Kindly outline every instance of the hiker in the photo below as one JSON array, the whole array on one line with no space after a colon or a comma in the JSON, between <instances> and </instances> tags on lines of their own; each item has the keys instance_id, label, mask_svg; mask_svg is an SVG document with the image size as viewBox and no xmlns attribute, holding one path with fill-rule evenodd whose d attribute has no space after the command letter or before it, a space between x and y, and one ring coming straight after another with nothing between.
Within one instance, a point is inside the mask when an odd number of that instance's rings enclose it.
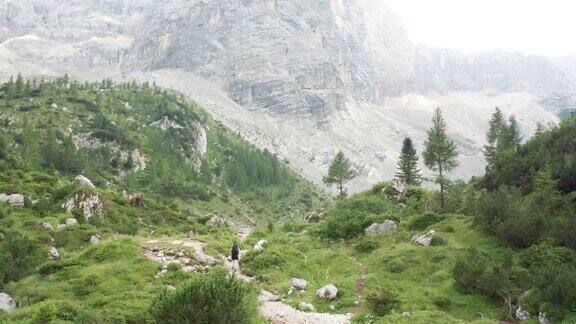
<instances>
[{"instance_id":1,"label":"hiker","mask_svg":"<svg viewBox=\"0 0 576 324\"><path fill-rule=\"evenodd\" d=\"M240 252L239 248L236 242L234 242L234 243L231 250L232 268L234 272L238 269L239 252Z\"/></svg>"}]
</instances>

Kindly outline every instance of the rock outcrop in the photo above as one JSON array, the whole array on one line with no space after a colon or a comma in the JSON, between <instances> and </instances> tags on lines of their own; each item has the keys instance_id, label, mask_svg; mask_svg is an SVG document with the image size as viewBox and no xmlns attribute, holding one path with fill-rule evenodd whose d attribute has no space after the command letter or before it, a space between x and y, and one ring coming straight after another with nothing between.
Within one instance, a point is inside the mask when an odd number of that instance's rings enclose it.
<instances>
[{"instance_id":1,"label":"rock outcrop","mask_svg":"<svg viewBox=\"0 0 576 324\"><path fill-rule=\"evenodd\" d=\"M254 246L254 250L261 250L265 248L268 244L269 243L265 240L259 240Z\"/></svg>"},{"instance_id":2,"label":"rock outcrop","mask_svg":"<svg viewBox=\"0 0 576 324\"><path fill-rule=\"evenodd\" d=\"M90 237L90 241L89 241L91 245L96 245L100 243L100 235L96 234Z\"/></svg>"},{"instance_id":3,"label":"rock outcrop","mask_svg":"<svg viewBox=\"0 0 576 324\"><path fill-rule=\"evenodd\" d=\"M92 181L86 177L82 175L78 175L74 180L74 184L78 187L80 188L84 188L95 189L96 188Z\"/></svg>"},{"instance_id":4,"label":"rock outcrop","mask_svg":"<svg viewBox=\"0 0 576 324\"><path fill-rule=\"evenodd\" d=\"M60 259L60 254L58 250L54 247L51 247L48 253L48 258L52 260L56 260Z\"/></svg>"},{"instance_id":5,"label":"rock outcrop","mask_svg":"<svg viewBox=\"0 0 576 324\"><path fill-rule=\"evenodd\" d=\"M380 224L378 223L374 223L368 227L364 230L364 234L368 236L373 236L382 234L386 234L395 232L397 228L396 222L392 220L385 220L384 222Z\"/></svg>"},{"instance_id":6,"label":"rock outcrop","mask_svg":"<svg viewBox=\"0 0 576 324\"><path fill-rule=\"evenodd\" d=\"M93 217L99 217L104 215L105 211L104 200L99 195L86 193L79 193L69 198L62 204L62 208L64 208L67 212L71 212L76 209L81 210L84 217L88 220Z\"/></svg>"},{"instance_id":7,"label":"rock outcrop","mask_svg":"<svg viewBox=\"0 0 576 324\"><path fill-rule=\"evenodd\" d=\"M10 295L7 294L2 292L1 294L0 292L0 311L9 312L13 312L16 308L16 304L15 302Z\"/></svg>"},{"instance_id":8,"label":"rock outcrop","mask_svg":"<svg viewBox=\"0 0 576 324\"><path fill-rule=\"evenodd\" d=\"M308 282L306 280L297 278L293 278L291 281L291 284L294 289L301 290L306 290L308 286Z\"/></svg>"},{"instance_id":9,"label":"rock outcrop","mask_svg":"<svg viewBox=\"0 0 576 324\"><path fill-rule=\"evenodd\" d=\"M431 230L427 232L428 233L414 235L412 238L412 242L424 246L429 246L432 242L432 240L436 234L435 230Z\"/></svg>"},{"instance_id":10,"label":"rock outcrop","mask_svg":"<svg viewBox=\"0 0 576 324\"><path fill-rule=\"evenodd\" d=\"M338 290L336 286L332 284L331 284L324 286L317 290L316 293L316 297L328 300L333 300L337 298L338 294Z\"/></svg>"},{"instance_id":11,"label":"rock outcrop","mask_svg":"<svg viewBox=\"0 0 576 324\"><path fill-rule=\"evenodd\" d=\"M227 224L226 220L221 217L217 216L214 216L206 222L207 227L208 226L217 227L223 227L227 226Z\"/></svg>"},{"instance_id":12,"label":"rock outcrop","mask_svg":"<svg viewBox=\"0 0 576 324\"><path fill-rule=\"evenodd\" d=\"M8 203L12 206L19 207L24 207L25 203L25 198L23 195L19 194L6 194L2 193L1 195L0 193L0 202Z\"/></svg>"}]
</instances>

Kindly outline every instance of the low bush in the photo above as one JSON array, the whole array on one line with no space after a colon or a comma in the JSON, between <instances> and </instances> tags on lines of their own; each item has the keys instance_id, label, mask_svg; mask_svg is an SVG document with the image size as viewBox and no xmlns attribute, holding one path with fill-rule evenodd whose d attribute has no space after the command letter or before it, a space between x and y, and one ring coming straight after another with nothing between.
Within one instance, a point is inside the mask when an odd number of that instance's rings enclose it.
<instances>
[{"instance_id":1,"label":"low bush","mask_svg":"<svg viewBox=\"0 0 576 324\"><path fill-rule=\"evenodd\" d=\"M337 209L330 212L328 216L324 222L320 231L321 235L328 239L336 240L341 239L351 239L362 234L365 228L370 225L371 221L369 213L362 211L347 209Z\"/></svg>"},{"instance_id":2,"label":"low bush","mask_svg":"<svg viewBox=\"0 0 576 324\"><path fill-rule=\"evenodd\" d=\"M409 226L410 229L419 231L427 229L428 227L441 221L445 219L445 216L434 213L427 213L414 218L413 220Z\"/></svg>"},{"instance_id":3,"label":"low bush","mask_svg":"<svg viewBox=\"0 0 576 324\"><path fill-rule=\"evenodd\" d=\"M496 256L481 252L475 248L470 248L463 257L458 260L454 266L453 273L456 288L466 293L478 293L486 295L493 298L501 298L510 294L514 287L513 283L510 279L511 276L510 272L511 262L501 259Z\"/></svg>"},{"instance_id":4,"label":"low bush","mask_svg":"<svg viewBox=\"0 0 576 324\"><path fill-rule=\"evenodd\" d=\"M380 246L380 242L378 238L372 237L361 237L354 245L354 249L358 252L363 253L367 253L371 252L375 250Z\"/></svg>"},{"instance_id":5,"label":"low bush","mask_svg":"<svg viewBox=\"0 0 576 324\"><path fill-rule=\"evenodd\" d=\"M248 323L254 320L257 316L256 296L252 287L222 271L215 271L207 275L200 275L196 276L173 292L167 291L163 292L154 299L150 308L150 312L157 323L220 323L225 324Z\"/></svg>"},{"instance_id":6,"label":"low bush","mask_svg":"<svg viewBox=\"0 0 576 324\"><path fill-rule=\"evenodd\" d=\"M397 308L400 304L396 290L391 287L387 286L381 286L368 291L365 298L370 308L376 315L380 316L384 316L391 313L391 311Z\"/></svg>"},{"instance_id":7,"label":"low bush","mask_svg":"<svg viewBox=\"0 0 576 324\"><path fill-rule=\"evenodd\" d=\"M245 254L242 258L241 262L244 272L254 275L263 270L269 269L282 266L286 261L286 257L279 252L274 251L271 247L267 249L259 250L252 250Z\"/></svg>"},{"instance_id":8,"label":"low bush","mask_svg":"<svg viewBox=\"0 0 576 324\"><path fill-rule=\"evenodd\" d=\"M6 283L20 279L30 273L43 259L43 251L39 243L19 233L7 233L4 240L0 242L0 282Z\"/></svg>"}]
</instances>

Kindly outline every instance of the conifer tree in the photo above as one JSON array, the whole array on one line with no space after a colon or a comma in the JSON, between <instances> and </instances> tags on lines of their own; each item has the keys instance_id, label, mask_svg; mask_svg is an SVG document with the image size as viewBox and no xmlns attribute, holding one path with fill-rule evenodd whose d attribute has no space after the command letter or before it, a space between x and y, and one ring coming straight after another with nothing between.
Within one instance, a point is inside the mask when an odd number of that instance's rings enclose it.
<instances>
[{"instance_id":1,"label":"conifer tree","mask_svg":"<svg viewBox=\"0 0 576 324\"><path fill-rule=\"evenodd\" d=\"M511 150L515 151L520 146L521 142L520 128L518 123L513 114L509 119L508 124L504 128L502 132L498 150L500 153L506 150Z\"/></svg>"},{"instance_id":2,"label":"conifer tree","mask_svg":"<svg viewBox=\"0 0 576 324\"><path fill-rule=\"evenodd\" d=\"M346 159L342 151L340 151L336 155L329 168L327 175L323 177L323 182L328 185L336 184L339 190L339 196L343 198L346 194L344 188L344 183L356 177L357 173L352 169L350 161Z\"/></svg>"},{"instance_id":3,"label":"conifer tree","mask_svg":"<svg viewBox=\"0 0 576 324\"><path fill-rule=\"evenodd\" d=\"M502 138L502 134L506 125L504 117L499 107L496 107L489 124L489 129L487 135L486 134L487 145L484 146L484 150L485 158L489 166L493 165L496 159L498 151L497 152L500 139Z\"/></svg>"},{"instance_id":4,"label":"conifer tree","mask_svg":"<svg viewBox=\"0 0 576 324\"><path fill-rule=\"evenodd\" d=\"M16 79L15 86L15 92L18 97L20 97L24 95L24 90L25 86L23 78L21 74L18 74Z\"/></svg>"},{"instance_id":5,"label":"conifer tree","mask_svg":"<svg viewBox=\"0 0 576 324\"><path fill-rule=\"evenodd\" d=\"M433 171L437 172L436 182L440 185L441 203L441 209L445 210L445 188L447 184L446 174L456 168L458 164L456 160L457 154L457 149L455 141L447 135L447 125L442 116L439 106L435 111L432 121L433 125L428 131L425 143L425 149L423 153L424 161L426 166Z\"/></svg>"},{"instance_id":6,"label":"conifer tree","mask_svg":"<svg viewBox=\"0 0 576 324\"><path fill-rule=\"evenodd\" d=\"M60 169L61 167L60 163L61 159L60 149L56 140L56 136L54 131L49 131L46 136L45 142L41 148L42 167L49 168Z\"/></svg>"},{"instance_id":7,"label":"conifer tree","mask_svg":"<svg viewBox=\"0 0 576 324\"><path fill-rule=\"evenodd\" d=\"M410 137L406 137L403 142L401 153L398 163L398 170L395 176L406 184L415 185L419 185L421 177L419 172L418 165L418 158L416 150L414 146L413 142Z\"/></svg>"},{"instance_id":8,"label":"conifer tree","mask_svg":"<svg viewBox=\"0 0 576 324\"><path fill-rule=\"evenodd\" d=\"M4 95L7 100L10 100L14 98L15 94L15 88L14 83L12 75L7 83L6 82L3 89L4 91Z\"/></svg>"}]
</instances>

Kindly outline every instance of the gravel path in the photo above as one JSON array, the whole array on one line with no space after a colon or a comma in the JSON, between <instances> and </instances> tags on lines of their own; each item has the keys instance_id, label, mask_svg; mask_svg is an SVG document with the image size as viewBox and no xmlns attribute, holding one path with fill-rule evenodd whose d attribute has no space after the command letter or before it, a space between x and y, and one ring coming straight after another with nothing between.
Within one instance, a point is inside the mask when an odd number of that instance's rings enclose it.
<instances>
[{"instance_id":1,"label":"gravel path","mask_svg":"<svg viewBox=\"0 0 576 324\"><path fill-rule=\"evenodd\" d=\"M258 298L261 303L260 310L261 315L275 324L339 324L350 323L351 314L344 314L346 315L336 314L305 312L301 311L281 302L281 297L269 291L262 289ZM147 244L170 243L174 246L179 246L192 247L197 251L203 251L204 243L187 240L177 240L170 242L164 242L157 240L152 240L147 242ZM224 254L219 255L223 262L223 264L233 275L242 280L248 282L254 281L254 278L238 271L233 271L233 263ZM162 258L158 258L151 254L144 254L149 258L159 262L163 262ZM241 251L240 256L241 257L246 251Z\"/></svg>"}]
</instances>

